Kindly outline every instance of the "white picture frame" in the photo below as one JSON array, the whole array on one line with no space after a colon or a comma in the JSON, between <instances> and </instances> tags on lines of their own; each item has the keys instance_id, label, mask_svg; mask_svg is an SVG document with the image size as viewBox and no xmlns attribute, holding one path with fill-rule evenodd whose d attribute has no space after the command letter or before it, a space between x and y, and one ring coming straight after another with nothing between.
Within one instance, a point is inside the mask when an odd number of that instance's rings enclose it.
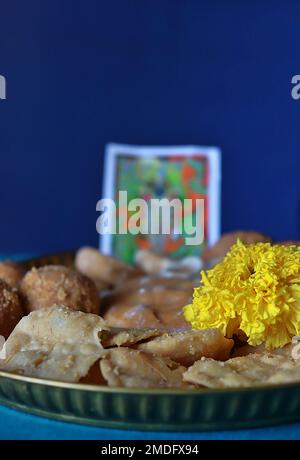
<instances>
[{"instance_id":1,"label":"white picture frame","mask_svg":"<svg viewBox=\"0 0 300 460\"><path fill-rule=\"evenodd\" d=\"M130 155L140 157L149 156L153 157L184 156L190 157L194 155L206 156L209 167L209 173L208 194L210 206L209 213L209 219L207 225L208 232L207 243L210 246L217 242L220 237L221 227L221 151L219 147L213 146L188 145L184 146L141 146L125 144L109 143L105 149L103 175L102 198L114 199L116 192L116 175L118 158L124 156ZM100 235L99 242L99 249L103 254L114 255L112 249L112 234Z\"/></svg>"}]
</instances>

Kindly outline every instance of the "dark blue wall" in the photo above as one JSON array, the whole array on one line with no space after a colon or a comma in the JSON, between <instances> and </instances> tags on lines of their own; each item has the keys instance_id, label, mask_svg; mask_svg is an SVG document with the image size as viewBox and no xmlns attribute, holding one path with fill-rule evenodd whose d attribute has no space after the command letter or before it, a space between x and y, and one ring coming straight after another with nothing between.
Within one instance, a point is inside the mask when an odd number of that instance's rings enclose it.
<instances>
[{"instance_id":1,"label":"dark blue wall","mask_svg":"<svg viewBox=\"0 0 300 460\"><path fill-rule=\"evenodd\" d=\"M0 251L21 250L47 251L75 247L84 243L97 244L95 203L100 198L103 147L107 141L148 144L183 144L190 143L219 145L223 151L223 231L240 228L254 228L270 234L275 238L300 238L300 101L295 101L290 97L292 75L300 73L300 2L294 1L106 0L69 1L65 0L0 0L0 73L7 77L7 101L0 101Z\"/></svg>"}]
</instances>

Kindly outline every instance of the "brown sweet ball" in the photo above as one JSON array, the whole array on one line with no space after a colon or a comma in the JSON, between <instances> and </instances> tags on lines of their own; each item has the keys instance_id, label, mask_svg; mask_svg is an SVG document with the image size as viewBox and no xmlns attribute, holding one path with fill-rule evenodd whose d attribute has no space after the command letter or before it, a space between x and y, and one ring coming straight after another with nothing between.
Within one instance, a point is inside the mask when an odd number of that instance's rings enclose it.
<instances>
[{"instance_id":1,"label":"brown sweet ball","mask_svg":"<svg viewBox=\"0 0 300 460\"><path fill-rule=\"evenodd\" d=\"M21 265L13 261L7 260L0 262L0 279L4 280L4 281L12 287L18 287L25 273L25 271Z\"/></svg>"},{"instance_id":2,"label":"brown sweet ball","mask_svg":"<svg viewBox=\"0 0 300 460\"><path fill-rule=\"evenodd\" d=\"M16 291L11 288L4 280L0 280L0 335L4 336L6 340L10 334L22 317L23 313L20 302L19 297Z\"/></svg>"},{"instance_id":3,"label":"brown sweet ball","mask_svg":"<svg viewBox=\"0 0 300 460\"><path fill-rule=\"evenodd\" d=\"M34 268L25 275L20 285L20 292L24 299L25 308L30 311L49 307L56 304L62 304L70 308L88 313L99 314L100 306L100 300L96 286L89 278L67 267L56 265L51 266L45 266L38 269Z\"/></svg>"}]
</instances>

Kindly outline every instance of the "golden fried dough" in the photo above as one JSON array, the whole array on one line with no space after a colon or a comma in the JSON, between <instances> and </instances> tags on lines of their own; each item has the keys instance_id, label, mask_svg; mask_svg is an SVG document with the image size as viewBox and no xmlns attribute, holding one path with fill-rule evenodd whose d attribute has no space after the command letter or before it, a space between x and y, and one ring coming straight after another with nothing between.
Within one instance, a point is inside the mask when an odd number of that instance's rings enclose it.
<instances>
[{"instance_id":1,"label":"golden fried dough","mask_svg":"<svg viewBox=\"0 0 300 460\"><path fill-rule=\"evenodd\" d=\"M56 304L62 304L75 310L80 310L89 313L99 314L100 305L100 301L97 289L93 282L85 276L67 267L56 265L51 266L45 266L38 269L34 268L25 275L20 285L20 291L24 299L25 306L28 311L33 311L37 309L49 307Z\"/></svg>"},{"instance_id":2,"label":"golden fried dough","mask_svg":"<svg viewBox=\"0 0 300 460\"><path fill-rule=\"evenodd\" d=\"M124 298L118 298L116 302L112 302L106 310L104 317L107 321L109 325L119 327L129 327L138 328L142 327L179 328L190 328L183 315L182 307L191 301L191 295L183 291L172 291L168 296L168 290L159 292L151 292L137 293Z\"/></svg>"},{"instance_id":3,"label":"golden fried dough","mask_svg":"<svg viewBox=\"0 0 300 460\"><path fill-rule=\"evenodd\" d=\"M17 324L23 316L23 311L21 306L19 297L16 291L9 286L4 280L0 280L0 334L6 338L7 338Z\"/></svg>"},{"instance_id":4,"label":"golden fried dough","mask_svg":"<svg viewBox=\"0 0 300 460\"><path fill-rule=\"evenodd\" d=\"M142 305L133 305L123 302L118 305L114 305L109 308L104 315L105 320L109 326L124 328L143 328L147 327L152 328L163 328L161 321L155 315L151 309L146 306Z\"/></svg>"},{"instance_id":5,"label":"golden fried dough","mask_svg":"<svg viewBox=\"0 0 300 460\"><path fill-rule=\"evenodd\" d=\"M225 360L229 358L230 352L233 346L233 340L225 338L218 329L208 329L206 330L194 330L182 332L166 333L147 342L138 345L138 349L143 351L164 357L166 357L185 366L189 366L204 356L218 360Z\"/></svg>"},{"instance_id":6,"label":"golden fried dough","mask_svg":"<svg viewBox=\"0 0 300 460\"><path fill-rule=\"evenodd\" d=\"M144 270L148 274L156 274L164 271L169 269L172 265L172 260L161 256L150 251L144 250L139 250L135 256L135 260L136 264Z\"/></svg>"},{"instance_id":7,"label":"golden fried dough","mask_svg":"<svg viewBox=\"0 0 300 460\"><path fill-rule=\"evenodd\" d=\"M25 273L25 271L21 265L13 261L7 260L0 262L0 279L4 280L4 281L12 287L18 287L19 284L23 277Z\"/></svg>"},{"instance_id":8,"label":"golden fried dough","mask_svg":"<svg viewBox=\"0 0 300 460\"><path fill-rule=\"evenodd\" d=\"M263 234L257 232L251 231L237 231L224 234L217 243L210 248L206 248L202 255L204 261L214 260L218 261L222 259L230 249L233 244L239 239L245 243L250 244L260 242L270 242L271 238Z\"/></svg>"},{"instance_id":9,"label":"golden fried dough","mask_svg":"<svg viewBox=\"0 0 300 460\"><path fill-rule=\"evenodd\" d=\"M165 329L166 328L190 328L183 315L182 307L190 302L191 303L194 285L193 281L175 277L171 278L151 277L141 277L141 278L128 281L124 286L120 286L104 298L103 304L104 317L110 326L118 327L137 328L145 327Z\"/></svg>"},{"instance_id":10,"label":"golden fried dough","mask_svg":"<svg viewBox=\"0 0 300 460\"><path fill-rule=\"evenodd\" d=\"M132 346L136 344L153 338L161 335L165 332L162 330L147 328L143 328L139 329L135 328L110 328L110 330L105 332L101 338L102 345L106 348L117 346Z\"/></svg>"},{"instance_id":11,"label":"golden fried dough","mask_svg":"<svg viewBox=\"0 0 300 460\"><path fill-rule=\"evenodd\" d=\"M87 374L94 363L105 353L100 341L101 333L108 328L103 319L97 315L74 311L63 306L55 306L32 312L20 321L6 342L6 349L7 357L1 364L0 368L3 370L29 376L51 379L69 382L77 382Z\"/></svg>"},{"instance_id":12,"label":"golden fried dough","mask_svg":"<svg viewBox=\"0 0 300 460\"><path fill-rule=\"evenodd\" d=\"M167 328L170 330L179 331L183 330L187 330L191 328L191 326L184 317L182 307L183 305L176 306L172 309L169 308L164 310L164 306L162 302L162 308L156 311L156 313L159 317L161 324L162 322L162 327ZM184 305L187 303L187 301Z\"/></svg>"},{"instance_id":13,"label":"golden fried dough","mask_svg":"<svg viewBox=\"0 0 300 460\"><path fill-rule=\"evenodd\" d=\"M185 368L167 359L149 354L136 350L121 347L109 350L105 356L100 362L100 366L102 374L109 386L126 387L149 387L153 388L158 387L183 387L188 385L183 383L182 376Z\"/></svg>"},{"instance_id":14,"label":"golden fried dough","mask_svg":"<svg viewBox=\"0 0 300 460\"><path fill-rule=\"evenodd\" d=\"M199 273L202 267L202 263L200 258L195 256L188 256L178 260L164 257L151 251L145 250L138 250L135 255L135 262L145 273L150 274L168 273L171 274L181 273L184 274Z\"/></svg>"},{"instance_id":15,"label":"golden fried dough","mask_svg":"<svg viewBox=\"0 0 300 460\"><path fill-rule=\"evenodd\" d=\"M102 285L107 287L117 285L129 277L134 276L137 274L136 270L113 257L101 254L97 249L89 247L84 247L77 251L75 261L75 266L78 271L93 280L98 285Z\"/></svg>"},{"instance_id":16,"label":"golden fried dough","mask_svg":"<svg viewBox=\"0 0 300 460\"><path fill-rule=\"evenodd\" d=\"M235 349L231 356L232 358L246 356L250 354L263 354L267 353L267 351L264 345L265 344L262 344L258 346L250 346L249 344L245 344ZM281 348L279 348L272 350L272 354L280 355L285 356L289 358L291 357L292 350L295 345L293 343L289 344L288 344Z\"/></svg>"},{"instance_id":17,"label":"golden fried dough","mask_svg":"<svg viewBox=\"0 0 300 460\"><path fill-rule=\"evenodd\" d=\"M193 384L211 388L242 387L251 387L255 385L267 384L284 383L300 381L300 364L299 360L290 359L283 355L272 353L262 353L260 354L250 354L246 356L234 358L224 362L216 361L212 359L203 358L198 361L185 372L183 377L185 381Z\"/></svg>"},{"instance_id":18,"label":"golden fried dough","mask_svg":"<svg viewBox=\"0 0 300 460\"><path fill-rule=\"evenodd\" d=\"M197 287L199 281L197 280L192 281L183 277L173 275L169 277L164 277L152 275L147 275L145 276L141 276L131 279L126 280L126 282L118 286L114 289L113 293L117 295L127 295L132 293L141 292L150 292L154 290L162 292L165 289L169 289L183 291L193 291L193 287Z\"/></svg>"}]
</instances>

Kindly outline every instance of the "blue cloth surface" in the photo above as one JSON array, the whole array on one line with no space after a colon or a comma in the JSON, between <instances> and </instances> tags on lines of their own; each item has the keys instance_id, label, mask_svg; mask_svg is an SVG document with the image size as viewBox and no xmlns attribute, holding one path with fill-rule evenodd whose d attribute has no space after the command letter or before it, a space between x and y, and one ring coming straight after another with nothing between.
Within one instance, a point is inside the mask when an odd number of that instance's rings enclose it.
<instances>
[{"instance_id":1,"label":"blue cloth surface","mask_svg":"<svg viewBox=\"0 0 300 460\"><path fill-rule=\"evenodd\" d=\"M248 440L265 439L269 440L282 439L295 440L300 438L300 423L290 425L264 428L260 429L253 429L230 431L187 433L140 432L136 431L107 429L60 422L30 415L0 406L0 439L6 439L13 440L18 439L35 440L39 439L64 440L139 440L232 440Z\"/></svg>"},{"instance_id":2,"label":"blue cloth surface","mask_svg":"<svg viewBox=\"0 0 300 460\"><path fill-rule=\"evenodd\" d=\"M144 440L178 440L182 439L187 440L231 440L264 439L289 439L291 440L300 439L300 423L266 428L229 431L188 433L160 432L144 432L124 430L115 430L61 422L31 415L15 410L0 406L0 439L24 439L28 440L33 439L44 439L61 440L66 439L73 440L77 439L100 440L135 440L139 439ZM0 254L0 260L7 258L17 260L24 260L24 259L39 256L36 254L19 254L15 255L7 254Z\"/></svg>"}]
</instances>

